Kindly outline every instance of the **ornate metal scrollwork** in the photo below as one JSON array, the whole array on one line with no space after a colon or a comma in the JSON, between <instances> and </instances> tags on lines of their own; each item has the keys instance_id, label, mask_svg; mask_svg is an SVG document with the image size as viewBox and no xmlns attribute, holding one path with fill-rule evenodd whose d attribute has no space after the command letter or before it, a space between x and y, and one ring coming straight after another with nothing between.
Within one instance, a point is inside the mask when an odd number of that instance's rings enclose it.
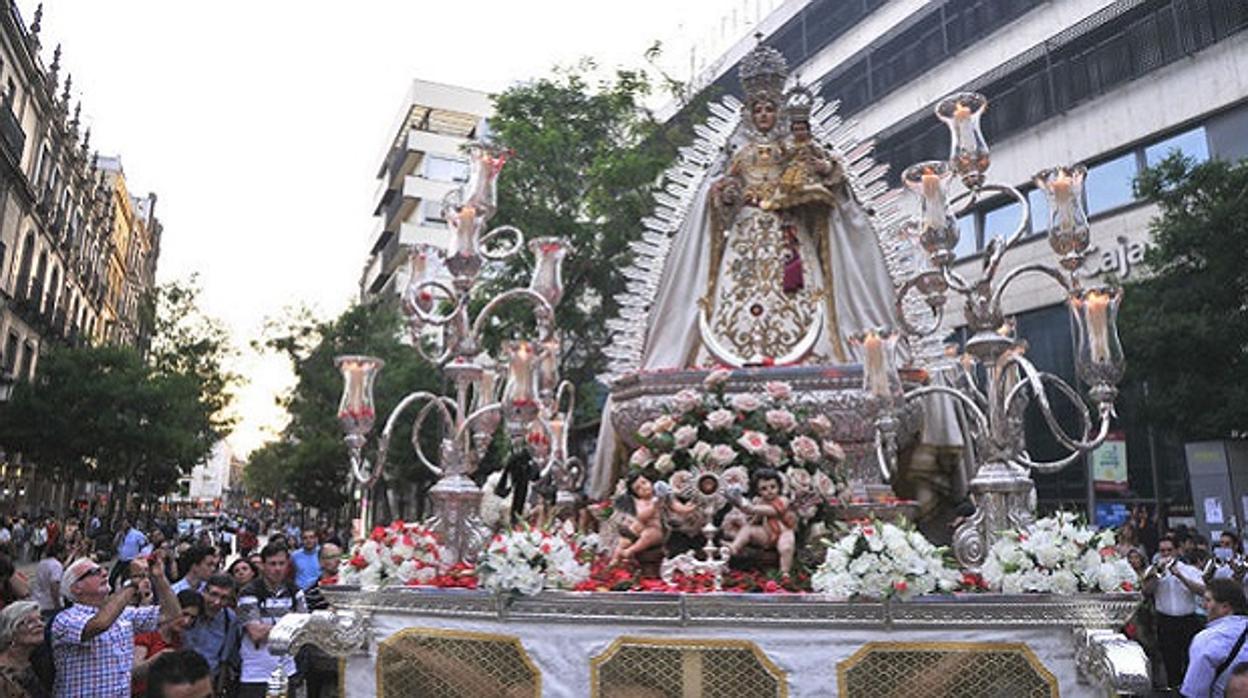
<instances>
[{"instance_id":1,"label":"ornate metal scrollwork","mask_svg":"<svg viewBox=\"0 0 1248 698\"><path fill-rule=\"evenodd\" d=\"M1081 681L1098 686L1115 695L1150 695L1152 688L1148 658L1139 644L1112 630L1079 628L1074 631L1076 646L1076 663Z\"/></svg>"},{"instance_id":2,"label":"ornate metal scrollwork","mask_svg":"<svg viewBox=\"0 0 1248 698\"><path fill-rule=\"evenodd\" d=\"M370 616L366 611L348 610L322 610L309 613L286 614L273 628L269 636L269 650L272 654L292 656L305 646L311 645L334 657L342 658L366 652L371 630Z\"/></svg>"}]
</instances>

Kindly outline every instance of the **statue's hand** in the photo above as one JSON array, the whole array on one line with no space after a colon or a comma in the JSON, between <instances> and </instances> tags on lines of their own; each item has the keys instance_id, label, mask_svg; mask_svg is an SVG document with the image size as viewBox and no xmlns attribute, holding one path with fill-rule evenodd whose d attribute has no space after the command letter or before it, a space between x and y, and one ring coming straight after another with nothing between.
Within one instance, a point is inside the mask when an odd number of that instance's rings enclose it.
<instances>
[{"instance_id":1,"label":"statue's hand","mask_svg":"<svg viewBox=\"0 0 1248 698\"><path fill-rule=\"evenodd\" d=\"M743 493L738 485L731 485L724 489L724 497L735 506L740 506L743 502Z\"/></svg>"},{"instance_id":2,"label":"statue's hand","mask_svg":"<svg viewBox=\"0 0 1248 698\"><path fill-rule=\"evenodd\" d=\"M660 480L661 481L655 482L653 487L655 496L660 499L665 499L671 495L673 491L669 482Z\"/></svg>"}]
</instances>

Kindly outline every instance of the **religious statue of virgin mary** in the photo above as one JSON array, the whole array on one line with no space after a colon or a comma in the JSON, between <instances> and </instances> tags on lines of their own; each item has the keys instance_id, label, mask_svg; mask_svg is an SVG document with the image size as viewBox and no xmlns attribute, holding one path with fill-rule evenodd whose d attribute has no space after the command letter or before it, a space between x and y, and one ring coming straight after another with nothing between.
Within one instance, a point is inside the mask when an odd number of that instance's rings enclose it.
<instances>
[{"instance_id":1,"label":"religious statue of virgin mary","mask_svg":"<svg viewBox=\"0 0 1248 698\"><path fill-rule=\"evenodd\" d=\"M620 317L610 322L614 340L605 352L613 359L607 383L631 373L716 365L739 366L852 363L861 361L847 339L857 332L874 328L896 328L894 285L879 236L861 201L884 193L883 166L860 168L857 178L850 169L865 162L869 147L854 147L832 105L824 105L801 85L785 91L787 64L780 52L760 44L739 65L744 102L730 97L711 105L711 120L695 129L699 137L667 174L668 187L657 195L655 216L642 221L647 229L633 247L638 260L624 272L629 282ZM604 496L611 485L616 440L607 400L590 489L593 496ZM830 148L837 139L854 151L847 156Z\"/></svg>"}]
</instances>

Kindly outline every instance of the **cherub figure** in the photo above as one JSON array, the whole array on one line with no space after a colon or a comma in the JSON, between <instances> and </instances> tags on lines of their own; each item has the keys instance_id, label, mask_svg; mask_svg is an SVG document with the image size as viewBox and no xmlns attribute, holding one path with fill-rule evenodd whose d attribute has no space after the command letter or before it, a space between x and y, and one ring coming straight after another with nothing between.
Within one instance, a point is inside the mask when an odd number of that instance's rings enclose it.
<instances>
[{"instance_id":1,"label":"cherub figure","mask_svg":"<svg viewBox=\"0 0 1248 698\"><path fill-rule=\"evenodd\" d=\"M626 479L627 492L616 500L616 509L628 517L619 524L620 539L611 558L611 564L635 560L639 554L654 547L663 545L666 533L662 513L665 506L680 514L686 514L694 510L693 506L676 500L663 482L656 487L657 475L641 470L632 472Z\"/></svg>"},{"instance_id":2,"label":"cherub figure","mask_svg":"<svg viewBox=\"0 0 1248 698\"><path fill-rule=\"evenodd\" d=\"M776 549L780 558L780 572L786 576L790 573L795 555L797 516L790 510L788 501L782 496L783 479L777 470L762 467L752 474L751 487L754 497L751 502L746 502L738 490L730 490L728 496L734 506L750 516L750 521L739 530L725 552L730 557L738 556L749 544L768 549Z\"/></svg>"}]
</instances>

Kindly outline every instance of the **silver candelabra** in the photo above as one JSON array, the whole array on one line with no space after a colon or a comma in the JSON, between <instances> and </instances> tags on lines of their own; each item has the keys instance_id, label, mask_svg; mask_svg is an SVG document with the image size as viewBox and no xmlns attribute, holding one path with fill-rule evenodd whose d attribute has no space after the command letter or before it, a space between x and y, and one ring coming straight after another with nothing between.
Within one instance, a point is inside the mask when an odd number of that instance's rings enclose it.
<instances>
[{"instance_id":1,"label":"silver candelabra","mask_svg":"<svg viewBox=\"0 0 1248 698\"><path fill-rule=\"evenodd\" d=\"M563 295L561 264L570 250L563 240L549 236L528 241L535 263L529 286L509 289L490 299L473 318L470 314L469 300L479 287L484 263L504 261L525 247L523 232L511 225L486 230L497 206L496 180L508 154L483 142L469 146L470 176L464 187L450 193L442 203L451 231L451 245L447 251L429 246L415 246L409 260L410 276L401 301L414 349L441 368L453 386L453 397L419 390L404 397L390 413L379 437L376 464L370 463L362 453L375 421L373 386L384 361L374 357L351 355L335 359L345 382L338 413L349 452L352 476L360 488L360 519L365 530L371 524L371 491L384 471L393 430L401 415L418 406L412 422L412 445L420 464L439 478L430 491L433 513L427 524L442 536L455 561L473 561L491 534L478 515L482 491L471 478L500 426L505 428L514 448L525 448L540 466L540 479L557 491L556 506L571 506L584 478L583 464L568 455L567 436L573 413L574 387L559 378L560 341L554 323L554 310ZM534 338L505 342L503 362L490 357L483 349L483 332L501 307L516 301L531 307L536 327ZM419 434L431 414L442 424L438 456L432 459L424 452Z\"/></svg>"},{"instance_id":2,"label":"silver candelabra","mask_svg":"<svg viewBox=\"0 0 1248 698\"><path fill-rule=\"evenodd\" d=\"M974 449L976 471L969 488L977 511L956 530L952 548L962 567L977 570L1001 531L1025 525L1034 518L1035 496L1031 472L1055 473L1102 443L1108 432L1124 362L1115 319L1122 296L1121 288L1084 288L1076 272L1082 267L1090 243L1089 228L1082 200L1084 167L1055 167L1038 173L1034 180L1045 196L1049 207L1048 240L1058 259L1056 265L1032 263L1014 267L997 279L1003 256L1024 236L1030 214L1027 198L1014 187L986 181L990 155L979 124L988 100L976 93L958 93L939 102L935 114L949 126L952 142L949 160L916 163L902 173L902 183L918 200L918 214L903 229L921 251L919 267L898 290L896 311L902 333L916 338L945 330L944 313L950 293L961 296L969 335L955 380L947 384L934 383L902 393L893 360L898 334L875 330L859 336L866 357L865 386L877 407L877 454L887 477L897 471L896 435L900 403L933 395L949 396L969 414L968 446ZM1076 370L1096 411L1094 416L1078 391L1055 375L1037 369L1026 357L1026 342L1018 338L1002 310L1002 296L1014 281L1031 274L1039 274L1063 288L1076 330ZM956 217L991 195L1006 195L1019 203L1020 221L1009 237L992 239L984 249L983 272L971 281L952 270L959 233ZM1034 403L1054 437L1069 453L1055 462L1034 461L1024 447L1024 410ZM1079 420L1079 435L1069 434L1054 415L1050 393L1072 402ZM931 315L925 323L911 324L902 308L910 294L916 294ZM956 175L965 190L950 198L950 188Z\"/></svg>"}]
</instances>

